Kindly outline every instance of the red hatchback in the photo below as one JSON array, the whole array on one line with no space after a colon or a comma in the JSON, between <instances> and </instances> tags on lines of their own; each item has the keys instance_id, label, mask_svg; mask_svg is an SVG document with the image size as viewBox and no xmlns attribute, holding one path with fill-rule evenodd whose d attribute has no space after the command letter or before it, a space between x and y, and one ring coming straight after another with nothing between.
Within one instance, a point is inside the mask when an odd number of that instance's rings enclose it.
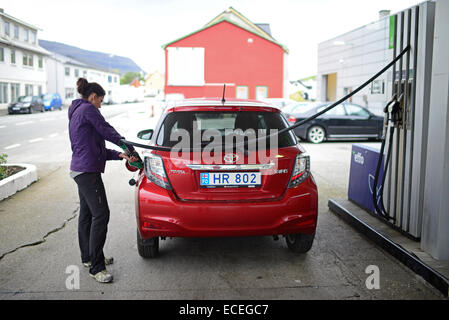
<instances>
[{"instance_id":1,"label":"red hatchback","mask_svg":"<svg viewBox=\"0 0 449 320\"><path fill-rule=\"evenodd\" d=\"M149 146L156 146L160 149L144 152L144 168L140 170L136 186L137 245L139 254L145 258L157 257L159 250L159 238L174 237L211 237L272 235L277 239L279 235L285 236L288 247L293 251L299 253L307 252L312 246L317 223L318 201L317 187L310 171L310 159L298 142L292 131L286 131L277 136L276 132L288 127L288 122L279 110L261 102L248 100L192 99L187 99L165 110L155 130L146 130L137 135L142 139L150 140Z\"/></svg>"}]
</instances>

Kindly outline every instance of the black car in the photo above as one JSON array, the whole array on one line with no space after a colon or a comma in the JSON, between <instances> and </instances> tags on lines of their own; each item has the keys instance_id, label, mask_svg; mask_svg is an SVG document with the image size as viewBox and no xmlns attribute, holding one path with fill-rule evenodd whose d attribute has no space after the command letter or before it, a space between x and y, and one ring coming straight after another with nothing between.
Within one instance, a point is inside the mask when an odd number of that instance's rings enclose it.
<instances>
[{"instance_id":1,"label":"black car","mask_svg":"<svg viewBox=\"0 0 449 320\"><path fill-rule=\"evenodd\" d=\"M314 143L320 143L325 140L338 139L352 139L356 138L373 139L381 139L383 130L383 117L375 115L365 108L356 104L350 103L342 103L317 118L294 129L295 134L303 140L307 140ZM291 125L307 118L321 111L332 103L312 103L300 105L283 112Z\"/></svg>"},{"instance_id":2,"label":"black car","mask_svg":"<svg viewBox=\"0 0 449 320\"><path fill-rule=\"evenodd\" d=\"M13 102L8 106L8 114L19 113L31 113L35 111L44 112L45 110L44 104L42 100L39 96L20 96Z\"/></svg>"}]
</instances>

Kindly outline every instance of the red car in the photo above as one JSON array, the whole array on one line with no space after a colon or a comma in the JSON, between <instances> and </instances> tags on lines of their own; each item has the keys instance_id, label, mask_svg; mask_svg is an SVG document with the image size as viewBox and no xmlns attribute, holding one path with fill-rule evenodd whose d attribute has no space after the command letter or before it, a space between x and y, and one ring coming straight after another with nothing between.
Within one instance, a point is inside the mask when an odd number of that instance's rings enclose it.
<instances>
[{"instance_id":1,"label":"red car","mask_svg":"<svg viewBox=\"0 0 449 320\"><path fill-rule=\"evenodd\" d=\"M144 153L144 168L140 170L136 185L135 203L137 223L137 242L139 254L146 259L156 257L159 252L159 238L174 237L203 237L258 236L270 235L277 239L279 235L285 236L287 245L294 253L308 252L312 245L317 224L318 196L317 188L310 170L310 158L298 143L295 135L291 130L275 136L276 142L257 134L257 149L252 148L249 137L246 145L238 144L237 139L231 144L224 143L229 134L239 134L253 131L269 134L272 129L280 130L288 127L288 122L279 110L259 101L234 99L223 102L219 99L187 99L164 111L155 130L143 130L137 136L149 140L151 146L166 147L168 151L149 150ZM179 146L181 139L185 139L183 153L174 150ZM215 135L213 142L217 149L211 149L211 135ZM127 164L128 169L133 169Z\"/></svg>"}]
</instances>

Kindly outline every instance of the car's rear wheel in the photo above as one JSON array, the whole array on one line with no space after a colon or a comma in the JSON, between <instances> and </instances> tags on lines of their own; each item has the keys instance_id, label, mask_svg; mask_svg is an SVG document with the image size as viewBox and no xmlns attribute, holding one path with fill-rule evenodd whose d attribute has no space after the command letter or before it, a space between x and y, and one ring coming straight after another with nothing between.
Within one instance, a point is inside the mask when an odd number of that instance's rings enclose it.
<instances>
[{"instance_id":1,"label":"car's rear wheel","mask_svg":"<svg viewBox=\"0 0 449 320\"><path fill-rule=\"evenodd\" d=\"M285 237L288 248L295 253L304 253L308 252L311 248L313 243L315 234L310 235L306 234L289 234Z\"/></svg>"},{"instance_id":2,"label":"car's rear wheel","mask_svg":"<svg viewBox=\"0 0 449 320\"><path fill-rule=\"evenodd\" d=\"M158 256L159 252L159 237L155 237L148 239L142 239L140 235L139 230L137 230L137 242L138 252L141 257L146 258L155 258Z\"/></svg>"},{"instance_id":3,"label":"car's rear wheel","mask_svg":"<svg viewBox=\"0 0 449 320\"><path fill-rule=\"evenodd\" d=\"M324 128L320 126L313 126L308 130L307 135L307 140L313 143L320 143L324 141L326 137L326 134Z\"/></svg>"}]
</instances>

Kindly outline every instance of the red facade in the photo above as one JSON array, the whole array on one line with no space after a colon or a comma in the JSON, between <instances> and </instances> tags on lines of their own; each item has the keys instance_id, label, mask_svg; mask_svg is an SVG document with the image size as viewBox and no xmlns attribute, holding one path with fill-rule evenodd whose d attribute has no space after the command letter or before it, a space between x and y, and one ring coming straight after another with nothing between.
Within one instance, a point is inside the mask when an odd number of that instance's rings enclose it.
<instances>
[{"instance_id":1,"label":"red facade","mask_svg":"<svg viewBox=\"0 0 449 320\"><path fill-rule=\"evenodd\" d=\"M237 26L227 21L222 21L198 32L192 34L168 45L165 49L165 93L182 93L186 98L209 97L222 97L223 83L226 83L226 97L235 98L238 86L247 86L248 99L256 99L256 87L267 87L267 98L278 98L283 97L284 69L284 56L285 52L282 46ZM167 48L171 47L199 47L204 48L204 86L172 86L167 84L169 63Z\"/></svg>"}]
</instances>

